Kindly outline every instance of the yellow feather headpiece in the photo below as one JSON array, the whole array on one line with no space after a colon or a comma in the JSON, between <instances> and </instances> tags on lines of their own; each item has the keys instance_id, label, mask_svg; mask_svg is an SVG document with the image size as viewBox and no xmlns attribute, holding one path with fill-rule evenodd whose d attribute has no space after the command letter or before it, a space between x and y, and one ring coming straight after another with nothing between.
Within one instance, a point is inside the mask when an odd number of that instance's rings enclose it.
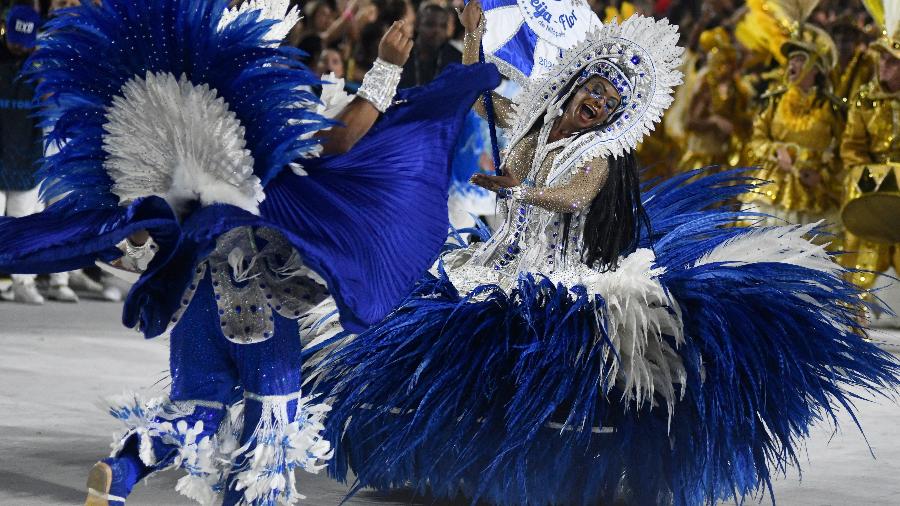
<instances>
[{"instance_id":1,"label":"yellow feather headpiece","mask_svg":"<svg viewBox=\"0 0 900 506\"><path fill-rule=\"evenodd\" d=\"M872 16L876 23L881 27L882 35L872 46L877 49L889 52L895 57L900 58L900 0L863 0L863 4Z\"/></svg>"},{"instance_id":2,"label":"yellow feather headpiece","mask_svg":"<svg viewBox=\"0 0 900 506\"><path fill-rule=\"evenodd\" d=\"M790 38L789 22L783 18L781 11L768 0L746 0L748 11L738 23L735 30L735 38L745 47L754 52L769 54L782 64L786 63L786 59L781 52L781 46Z\"/></svg>"}]
</instances>

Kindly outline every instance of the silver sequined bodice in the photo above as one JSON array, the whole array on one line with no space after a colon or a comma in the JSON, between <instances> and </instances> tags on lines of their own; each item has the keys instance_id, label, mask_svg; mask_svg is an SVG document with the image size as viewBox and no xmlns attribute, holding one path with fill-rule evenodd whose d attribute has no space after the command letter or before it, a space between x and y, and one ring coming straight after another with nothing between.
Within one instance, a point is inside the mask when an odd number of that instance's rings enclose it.
<instances>
[{"instance_id":1,"label":"silver sequined bodice","mask_svg":"<svg viewBox=\"0 0 900 506\"><path fill-rule=\"evenodd\" d=\"M223 335L231 341L241 344L250 344L266 340L274 334L275 314L295 320L328 296L324 281L303 264L299 254L279 232L264 228L239 227L218 237L214 252L196 268L194 278L188 290L182 297L181 307L172 320L173 325L178 322L208 272L212 283Z\"/></svg>"},{"instance_id":2,"label":"silver sequined bodice","mask_svg":"<svg viewBox=\"0 0 900 506\"><path fill-rule=\"evenodd\" d=\"M513 287L522 273L538 273L546 275L582 267L582 227L591 201L605 182L607 171L606 161L599 161L592 166L554 173L554 161L561 148L548 150L542 160L535 161L541 154L539 148L539 132L534 132L512 147L504 163L505 170L512 170L528 189L528 197L521 201L500 200L499 211L503 221L489 241L445 254L442 260L452 281L457 288L467 291L481 284L496 283L506 290ZM570 215L570 226L565 228L565 217Z\"/></svg>"}]
</instances>

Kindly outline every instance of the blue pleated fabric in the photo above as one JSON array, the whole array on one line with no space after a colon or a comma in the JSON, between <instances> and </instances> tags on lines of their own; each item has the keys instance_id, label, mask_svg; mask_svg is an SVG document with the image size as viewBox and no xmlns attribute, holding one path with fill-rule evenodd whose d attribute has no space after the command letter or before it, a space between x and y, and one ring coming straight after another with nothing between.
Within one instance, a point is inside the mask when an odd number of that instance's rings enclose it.
<instances>
[{"instance_id":1,"label":"blue pleated fabric","mask_svg":"<svg viewBox=\"0 0 900 506\"><path fill-rule=\"evenodd\" d=\"M479 64L470 66L450 65L435 81L423 87L404 90L397 97L398 104L388 110L383 119L349 152L343 155L303 161L307 177L285 172L266 187L266 199L261 206L261 213L268 221L293 234L291 239L307 263L326 279L341 312L341 321L346 329L359 332L378 321L411 292L416 282L436 258L443 244L449 224L447 204L453 149L467 113L479 93L499 86L499 75L493 65Z\"/></svg>"},{"instance_id":2,"label":"blue pleated fabric","mask_svg":"<svg viewBox=\"0 0 900 506\"><path fill-rule=\"evenodd\" d=\"M282 232L310 266L329 283L347 329L360 330L380 319L408 293L436 256L446 234L450 155L464 117L479 92L498 86L500 76L491 64L451 68L429 86L403 91L397 102L349 154L319 159L302 158L318 141L305 135L331 123L296 103L316 99L298 88L319 83L289 48L272 48L265 37L272 22L260 22L254 10L219 30L219 22L228 0L110 0L98 5L88 2L55 18L31 63L39 94L50 97L42 111L44 125L53 127L50 141L64 141L59 153L43 160L44 196L63 199L45 212L25 219L0 221L0 269L9 272L51 272L82 267L98 259L116 258L115 244L137 230L148 229L160 245L159 252L127 297L122 320L128 326L139 326L148 338L164 333L198 264L211 252L219 235L239 226L271 227ZM148 72L170 72L216 89L244 126L247 145L255 160L254 171L263 182L266 195L258 217L226 204L198 208L178 222L162 200L152 197L122 208L111 190L112 181L104 169L103 128L106 110L125 82ZM294 160L304 166L308 176L298 176L286 168Z\"/></svg>"},{"instance_id":3,"label":"blue pleated fabric","mask_svg":"<svg viewBox=\"0 0 900 506\"><path fill-rule=\"evenodd\" d=\"M442 499L456 497L502 505L587 505L611 503L697 505L757 495L771 489L771 479L790 465L798 466L801 442L813 424L825 420L836 423L836 410L853 411L854 387L890 394L900 383L898 361L865 340L855 321L859 292L836 274L779 262L694 265L700 257L722 243L754 229L731 227L735 214L713 204L732 198L753 185L734 172L688 182L693 172L661 185L643 195L655 231L642 239L643 245L656 243L657 265L667 267L661 281L681 310L686 343L677 348L688 375L671 421L665 409L624 405L619 389L604 396L607 364L602 357L611 340L597 327L595 309L605 303L598 295L565 288L539 276L524 276L510 294L488 284L463 297L444 276L430 277L389 317L331 354L318 369L325 375L318 389L334 398L326 430L337 451L329 472L344 480L352 469L359 487L386 489L409 486Z\"/></svg>"},{"instance_id":4,"label":"blue pleated fabric","mask_svg":"<svg viewBox=\"0 0 900 506\"><path fill-rule=\"evenodd\" d=\"M77 198L65 199L50 206L40 213L20 218L0 217L0 270L7 272L40 273L63 272L83 267L93 263L95 259L110 260L120 257L122 253L113 246L131 234L145 229L151 232L163 250L156 261L165 262L169 253L175 249L180 241L180 232L171 209L163 199L154 197L137 200L132 206L117 208L94 208L82 206Z\"/></svg>"}]
</instances>

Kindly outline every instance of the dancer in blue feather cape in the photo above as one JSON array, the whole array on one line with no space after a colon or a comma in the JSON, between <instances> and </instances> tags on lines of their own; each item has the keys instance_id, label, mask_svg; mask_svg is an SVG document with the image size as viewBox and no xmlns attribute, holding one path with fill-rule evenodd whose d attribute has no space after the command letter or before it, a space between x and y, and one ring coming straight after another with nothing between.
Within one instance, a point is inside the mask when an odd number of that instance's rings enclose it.
<instances>
[{"instance_id":1,"label":"dancer in blue feather cape","mask_svg":"<svg viewBox=\"0 0 900 506\"><path fill-rule=\"evenodd\" d=\"M177 465L187 471L177 490L206 504L225 494L225 504L289 504L298 500L294 470L317 471L330 452L319 431L326 407L302 395L297 319L328 294L337 300L344 326L360 330L382 318L413 286L437 255L447 230L447 160L466 111L476 94L497 85L496 69L489 66L452 68L429 86L395 94L400 71L412 45L408 28L399 22L384 36L374 68L332 122L315 111L328 107L301 89L320 84L280 41L299 17L288 0L255 0L229 11L226 0L104 0L61 12L50 24L32 61L45 126L60 150L43 162L44 197L60 199L40 215L0 222L0 271L37 273L68 270L102 260L134 273L136 281L125 304L123 322L150 337L170 334L172 387L168 398L144 403L132 395L121 398L109 410L127 426L111 458L98 463L90 473L88 505L122 504L135 482L152 472Z\"/></svg>"},{"instance_id":2,"label":"dancer in blue feather cape","mask_svg":"<svg viewBox=\"0 0 900 506\"><path fill-rule=\"evenodd\" d=\"M637 16L605 26L567 54L547 80L532 83L515 110L495 96L499 119L514 131L500 177L479 176L476 182L503 195L505 223L485 243L451 250L403 304L377 325L358 335L328 337L327 319L312 330L325 334L308 346L315 390L329 396L333 408L324 424L335 453L329 472L343 480L352 469L359 489L410 487L421 494L502 505L713 504L769 490L773 475L798 462L798 447L814 423L835 418L837 409L853 410L854 388L887 393L898 387L898 361L864 339L865 331L855 323L860 297L822 247L807 240L812 227L742 228L730 226L738 219L752 219L717 205L753 188L738 172L687 181L698 173L688 173L640 195L632 150L670 103L672 87L680 82L677 30L666 22ZM478 47L479 2L472 0L462 14L470 49Z\"/></svg>"}]
</instances>

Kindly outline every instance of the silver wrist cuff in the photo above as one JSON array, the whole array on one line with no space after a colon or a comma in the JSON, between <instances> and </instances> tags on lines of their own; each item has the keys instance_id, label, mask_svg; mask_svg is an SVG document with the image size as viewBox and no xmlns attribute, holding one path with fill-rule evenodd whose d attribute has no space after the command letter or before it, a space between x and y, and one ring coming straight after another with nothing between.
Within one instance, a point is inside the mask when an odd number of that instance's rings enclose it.
<instances>
[{"instance_id":1,"label":"silver wrist cuff","mask_svg":"<svg viewBox=\"0 0 900 506\"><path fill-rule=\"evenodd\" d=\"M135 245L127 238L119 244L119 249L123 251L124 255L122 259L122 265L128 269L140 272L144 272L155 255L157 247L151 237L142 245Z\"/></svg>"},{"instance_id":2,"label":"silver wrist cuff","mask_svg":"<svg viewBox=\"0 0 900 506\"><path fill-rule=\"evenodd\" d=\"M402 67L387 62L379 58L374 63L371 70L366 73L359 89L356 95L368 101L378 110L383 114L391 104L396 93L398 85L401 79Z\"/></svg>"}]
</instances>

